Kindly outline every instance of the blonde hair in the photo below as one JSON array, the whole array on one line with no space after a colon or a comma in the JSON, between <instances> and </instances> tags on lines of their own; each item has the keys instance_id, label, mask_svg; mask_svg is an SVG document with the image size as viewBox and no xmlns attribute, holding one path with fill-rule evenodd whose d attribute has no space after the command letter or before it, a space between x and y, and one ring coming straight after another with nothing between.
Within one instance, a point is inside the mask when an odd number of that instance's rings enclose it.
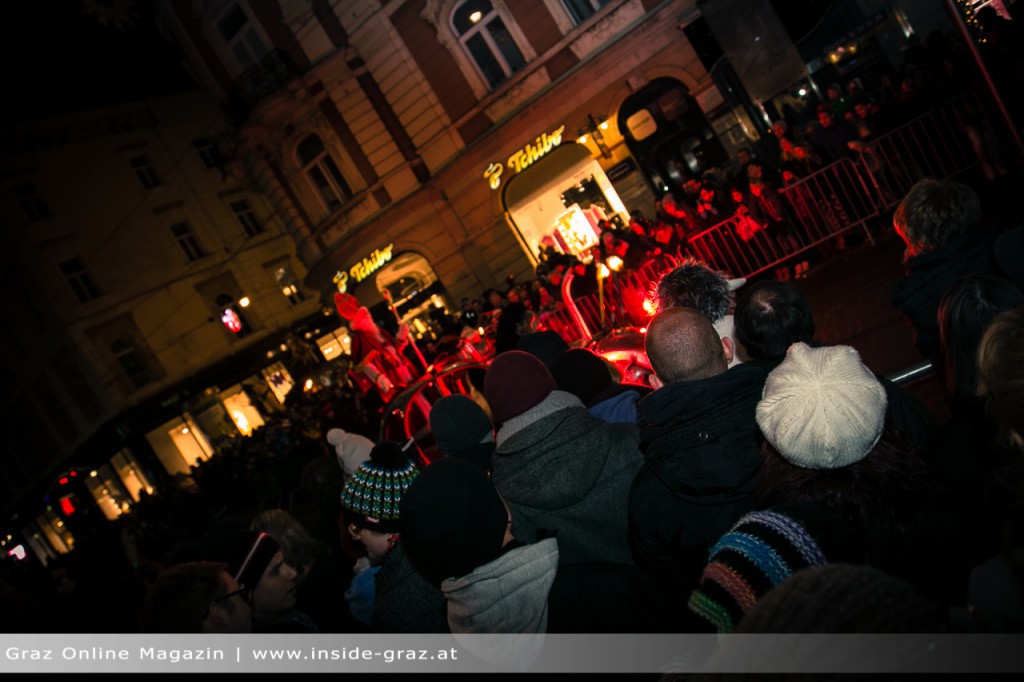
<instances>
[{"instance_id":1,"label":"blonde hair","mask_svg":"<svg viewBox=\"0 0 1024 682\"><path fill-rule=\"evenodd\" d=\"M1020 446L1024 432L1024 306L1001 313L995 317L986 330L979 346L977 360L981 383L980 388L992 399L1002 430Z\"/></svg>"}]
</instances>

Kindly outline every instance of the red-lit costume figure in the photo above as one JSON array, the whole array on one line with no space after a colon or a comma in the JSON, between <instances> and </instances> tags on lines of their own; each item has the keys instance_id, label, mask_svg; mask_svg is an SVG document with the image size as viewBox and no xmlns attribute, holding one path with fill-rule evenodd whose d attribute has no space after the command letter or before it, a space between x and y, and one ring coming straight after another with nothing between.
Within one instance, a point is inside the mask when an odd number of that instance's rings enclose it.
<instances>
[{"instance_id":1,"label":"red-lit costume figure","mask_svg":"<svg viewBox=\"0 0 1024 682\"><path fill-rule=\"evenodd\" d=\"M400 352L408 343L407 328L403 327L397 338L377 326L366 307L360 305L354 295L337 292L334 296L336 307L341 317L348 321L351 343L351 355L356 364L351 370L353 377L365 392L375 386L385 401L390 400L400 388L411 384L420 371Z\"/></svg>"}]
</instances>

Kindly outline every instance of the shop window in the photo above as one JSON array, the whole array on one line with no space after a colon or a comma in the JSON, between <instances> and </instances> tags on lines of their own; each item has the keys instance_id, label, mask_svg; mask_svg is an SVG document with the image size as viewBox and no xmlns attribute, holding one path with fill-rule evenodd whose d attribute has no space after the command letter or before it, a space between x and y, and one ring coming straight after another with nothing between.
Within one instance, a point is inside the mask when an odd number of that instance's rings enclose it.
<instances>
[{"instance_id":1,"label":"shop window","mask_svg":"<svg viewBox=\"0 0 1024 682\"><path fill-rule=\"evenodd\" d=\"M439 322L449 311L451 307L447 291L426 259L413 252L406 252L397 256L380 270L376 278L376 285L382 296L388 299L401 322L408 324L416 337L435 339L439 336Z\"/></svg>"},{"instance_id":2,"label":"shop window","mask_svg":"<svg viewBox=\"0 0 1024 682\"><path fill-rule=\"evenodd\" d=\"M34 185L30 183L26 183L11 188L21 210L29 222L36 222L44 219L50 216L50 213Z\"/></svg>"},{"instance_id":3,"label":"shop window","mask_svg":"<svg viewBox=\"0 0 1024 682\"><path fill-rule=\"evenodd\" d=\"M252 237L257 235L265 231L264 225L258 218L247 200L243 199L237 201L231 202L230 207L236 219L243 229L247 236Z\"/></svg>"},{"instance_id":4,"label":"shop window","mask_svg":"<svg viewBox=\"0 0 1024 682\"><path fill-rule=\"evenodd\" d=\"M468 0L457 6L452 15L452 27L463 49L469 56L489 86L494 88L524 66L526 62L522 52L511 35L502 18L495 10L490 0Z\"/></svg>"},{"instance_id":5,"label":"shop window","mask_svg":"<svg viewBox=\"0 0 1024 682\"><path fill-rule=\"evenodd\" d=\"M302 140L297 147L297 156L304 173L316 191L329 212L333 212L342 206L346 201L352 197L352 191L332 157L326 150L320 138L316 134L311 134Z\"/></svg>"},{"instance_id":6,"label":"shop window","mask_svg":"<svg viewBox=\"0 0 1024 682\"><path fill-rule=\"evenodd\" d=\"M186 221L171 226L171 232L188 261L191 262L201 259L206 255L190 226Z\"/></svg>"},{"instance_id":7,"label":"shop window","mask_svg":"<svg viewBox=\"0 0 1024 682\"><path fill-rule=\"evenodd\" d=\"M137 178L142 185L144 189L151 189L162 184L147 155L139 155L129 159L129 162Z\"/></svg>"},{"instance_id":8,"label":"shop window","mask_svg":"<svg viewBox=\"0 0 1024 682\"><path fill-rule=\"evenodd\" d=\"M143 491L148 495L154 493L154 488L134 455L129 449L124 448L111 458L110 465L117 474L122 485L135 503L141 500Z\"/></svg>"},{"instance_id":9,"label":"shop window","mask_svg":"<svg viewBox=\"0 0 1024 682\"><path fill-rule=\"evenodd\" d=\"M573 21L575 25L579 25L607 4L610 0L562 0L563 5Z\"/></svg>"},{"instance_id":10,"label":"shop window","mask_svg":"<svg viewBox=\"0 0 1024 682\"><path fill-rule=\"evenodd\" d=\"M246 391L240 387L233 395L223 396L224 408L240 433L245 436L250 436L253 431L263 426L265 422L257 407L253 403Z\"/></svg>"},{"instance_id":11,"label":"shop window","mask_svg":"<svg viewBox=\"0 0 1024 682\"><path fill-rule=\"evenodd\" d=\"M243 71L254 65L267 53L268 49L241 5L236 3L228 9L217 23L217 30L228 51L233 57L238 67Z\"/></svg>"},{"instance_id":12,"label":"shop window","mask_svg":"<svg viewBox=\"0 0 1024 682\"><path fill-rule=\"evenodd\" d=\"M85 486L93 498L96 504L107 520L113 521L131 509L128 493L123 487L110 466L102 465L98 469L92 470L84 480Z\"/></svg>"},{"instance_id":13,"label":"shop window","mask_svg":"<svg viewBox=\"0 0 1024 682\"><path fill-rule=\"evenodd\" d=\"M61 518L57 515L53 509L48 507L45 511L36 518L36 523L49 545L59 554L69 553L75 546L75 538Z\"/></svg>"},{"instance_id":14,"label":"shop window","mask_svg":"<svg viewBox=\"0 0 1024 682\"><path fill-rule=\"evenodd\" d=\"M288 394L295 385L294 381L284 364L278 362L261 370L262 376L278 401L283 405Z\"/></svg>"},{"instance_id":15,"label":"shop window","mask_svg":"<svg viewBox=\"0 0 1024 682\"><path fill-rule=\"evenodd\" d=\"M174 446L175 450L182 462L175 462L175 471L181 471L180 466L183 461L186 468L200 464L208 460L214 454L214 450L205 434L198 427L192 419L185 417L167 430L167 434Z\"/></svg>"},{"instance_id":16,"label":"shop window","mask_svg":"<svg viewBox=\"0 0 1024 682\"><path fill-rule=\"evenodd\" d=\"M73 258L60 263L58 267L79 302L84 303L100 297L100 293L84 264L79 258Z\"/></svg>"},{"instance_id":17,"label":"shop window","mask_svg":"<svg viewBox=\"0 0 1024 682\"><path fill-rule=\"evenodd\" d=\"M136 388L140 388L155 380L155 374L147 361L146 353L131 340L123 338L117 338L111 344L110 349L124 373Z\"/></svg>"}]
</instances>

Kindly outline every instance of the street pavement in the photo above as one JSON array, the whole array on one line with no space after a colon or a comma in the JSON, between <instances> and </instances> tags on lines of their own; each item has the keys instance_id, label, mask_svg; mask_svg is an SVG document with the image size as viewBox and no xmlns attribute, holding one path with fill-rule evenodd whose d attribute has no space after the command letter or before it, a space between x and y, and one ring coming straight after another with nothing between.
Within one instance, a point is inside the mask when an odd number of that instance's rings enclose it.
<instances>
[{"instance_id":1,"label":"street pavement","mask_svg":"<svg viewBox=\"0 0 1024 682\"><path fill-rule=\"evenodd\" d=\"M848 247L843 254L823 263L812 270L806 278L794 281L810 302L814 316L817 340L824 343L850 345L858 351L866 366L879 375L889 376L926 361L914 346L910 328L899 311L889 304L889 287L900 277L903 242L889 227L874 237L876 243ZM903 385L906 390L921 400L937 419L944 420L949 416L939 383L933 372L924 377Z\"/></svg>"},{"instance_id":2,"label":"street pavement","mask_svg":"<svg viewBox=\"0 0 1024 682\"><path fill-rule=\"evenodd\" d=\"M914 346L910 328L902 315L889 304L889 288L901 275L903 242L892 229L891 212L873 226L874 244L865 241L816 266L805 279L794 280L811 303L816 325L816 339L822 342L846 344L857 349L866 365L878 375L889 376L926 361ZM1024 167L1018 165L1006 176L995 182L987 182L978 175L957 178L975 189L981 200L984 223L999 233L1024 221ZM934 372L922 378L902 385L906 390L917 397L942 421L950 416Z\"/></svg>"}]
</instances>

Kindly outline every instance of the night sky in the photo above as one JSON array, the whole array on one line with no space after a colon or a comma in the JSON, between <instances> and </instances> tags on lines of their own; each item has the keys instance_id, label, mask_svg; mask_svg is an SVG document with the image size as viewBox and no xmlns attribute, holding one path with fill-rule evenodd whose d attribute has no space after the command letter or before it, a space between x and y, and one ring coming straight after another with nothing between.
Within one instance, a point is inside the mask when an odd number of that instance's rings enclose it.
<instances>
[{"instance_id":1,"label":"night sky","mask_svg":"<svg viewBox=\"0 0 1024 682\"><path fill-rule=\"evenodd\" d=\"M146 0L19 0L3 3L3 15L0 19L0 47L3 51L4 77L7 94L0 123L8 123L79 111L157 95L183 91L197 87L182 65L181 52L157 31L154 11ZM109 20L105 26L97 13L87 13L87 7L99 12L113 8L127 8L132 23L120 22L120 29Z\"/></svg>"}]
</instances>

